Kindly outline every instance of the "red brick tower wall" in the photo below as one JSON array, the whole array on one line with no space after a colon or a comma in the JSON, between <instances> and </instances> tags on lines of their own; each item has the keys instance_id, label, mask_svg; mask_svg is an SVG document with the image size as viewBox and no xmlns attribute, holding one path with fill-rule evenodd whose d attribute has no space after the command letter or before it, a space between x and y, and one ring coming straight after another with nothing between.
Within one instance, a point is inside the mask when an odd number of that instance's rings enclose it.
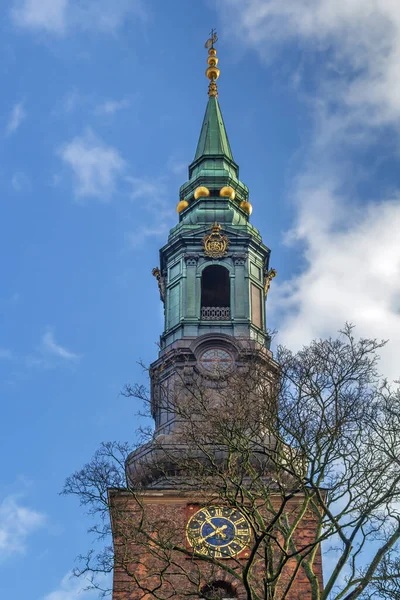
<instances>
[{"instance_id":1,"label":"red brick tower wall","mask_svg":"<svg viewBox=\"0 0 400 600\"><path fill-rule=\"evenodd\" d=\"M200 498L189 497L176 491L150 491L142 495L138 501L127 492L112 490L110 494L111 511L115 557L113 592L112 600L146 600L152 598L201 598L200 591L204 584L210 581L229 581L235 590L238 600L247 599L246 590L239 580L222 569L192 557L192 550L186 538L185 529L190 509L197 509L201 503ZM316 535L317 520L311 512L307 512L296 530L294 541L298 547L312 544ZM304 570L301 566L296 574L290 592L284 597L288 600L312 600L311 585ZM133 532L140 519L144 519L145 523L142 529L159 537L163 536L167 547L169 542L181 546L187 550L187 556L179 552L158 551L144 535L136 536ZM318 547L313 563L312 569L322 590L322 566L321 551ZM241 571L248 561L249 549L241 554L238 560L226 559L226 564L237 571ZM280 582L285 585L296 569L297 563L295 558L285 565ZM254 569L255 586L261 589L264 572L264 562L259 560ZM302 497L291 499L285 509L293 515L302 503ZM280 600L279 590L273 600ZM277 508L281 500L277 496L276 501ZM152 593L156 587L156 594Z\"/></svg>"}]
</instances>

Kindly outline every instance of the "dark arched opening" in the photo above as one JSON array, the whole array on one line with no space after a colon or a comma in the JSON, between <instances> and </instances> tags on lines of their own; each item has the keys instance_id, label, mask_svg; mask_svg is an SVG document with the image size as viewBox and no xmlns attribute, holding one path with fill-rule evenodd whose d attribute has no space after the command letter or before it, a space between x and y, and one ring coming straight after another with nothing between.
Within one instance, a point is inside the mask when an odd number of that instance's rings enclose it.
<instances>
[{"instance_id":1,"label":"dark arched opening","mask_svg":"<svg viewBox=\"0 0 400 600\"><path fill-rule=\"evenodd\" d=\"M230 282L228 270L224 267L217 265L212 265L205 268L202 273L201 284L201 315L202 319L213 320L225 320L230 319Z\"/></svg>"},{"instance_id":2,"label":"dark arched opening","mask_svg":"<svg viewBox=\"0 0 400 600\"><path fill-rule=\"evenodd\" d=\"M201 591L201 597L205 600L212 600L233 599L238 598L232 585L232 584L226 581L216 581L203 587Z\"/></svg>"}]
</instances>

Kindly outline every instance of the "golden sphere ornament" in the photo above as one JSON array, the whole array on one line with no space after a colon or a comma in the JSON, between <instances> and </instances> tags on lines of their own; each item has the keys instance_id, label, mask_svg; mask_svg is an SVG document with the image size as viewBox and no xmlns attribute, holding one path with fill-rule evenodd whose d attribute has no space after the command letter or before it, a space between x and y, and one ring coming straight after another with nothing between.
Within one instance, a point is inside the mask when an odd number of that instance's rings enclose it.
<instances>
[{"instance_id":1,"label":"golden sphere ornament","mask_svg":"<svg viewBox=\"0 0 400 600\"><path fill-rule=\"evenodd\" d=\"M229 186L225 186L220 190L219 195L222 197L227 197L234 201L236 194L235 190L231 187Z\"/></svg>"},{"instance_id":2,"label":"golden sphere ornament","mask_svg":"<svg viewBox=\"0 0 400 600\"><path fill-rule=\"evenodd\" d=\"M219 61L218 57L214 56L209 56L207 60L208 65L212 67L217 65Z\"/></svg>"},{"instance_id":3,"label":"golden sphere ornament","mask_svg":"<svg viewBox=\"0 0 400 600\"><path fill-rule=\"evenodd\" d=\"M220 74L220 70L215 66L209 66L206 71L206 75L208 78L209 79L213 81L217 79L219 79L218 78Z\"/></svg>"},{"instance_id":4,"label":"golden sphere ornament","mask_svg":"<svg viewBox=\"0 0 400 600\"><path fill-rule=\"evenodd\" d=\"M247 201L243 201L240 203L240 207L250 216L252 212L253 209L251 203Z\"/></svg>"},{"instance_id":5,"label":"golden sphere ornament","mask_svg":"<svg viewBox=\"0 0 400 600\"><path fill-rule=\"evenodd\" d=\"M176 209L177 212L180 213L184 210L189 206L189 202L187 200L183 199L178 202Z\"/></svg>"},{"instance_id":6,"label":"golden sphere ornament","mask_svg":"<svg viewBox=\"0 0 400 600\"><path fill-rule=\"evenodd\" d=\"M200 186L196 188L194 192L194 197L196 200L201 197L206 197L210 196L210 192L208 188L204 186Z\"/></svg>"}]
</instances>

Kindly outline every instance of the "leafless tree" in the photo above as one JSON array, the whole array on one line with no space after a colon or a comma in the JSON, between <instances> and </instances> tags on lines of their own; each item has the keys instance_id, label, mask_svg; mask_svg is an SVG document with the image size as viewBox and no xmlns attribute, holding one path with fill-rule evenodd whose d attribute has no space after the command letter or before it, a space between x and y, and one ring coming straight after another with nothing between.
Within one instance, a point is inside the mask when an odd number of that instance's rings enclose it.
<instances>
[{"instance_id":1,"label":"leafless tree","mask_svg":"<svg viewBox=\"0 0 400 600\"><path fill-rule=\"evenodd\" d=\"M157 404L174 415L168 430L141 432L145 437L134 451L126 444L104 443L90 463L66 480L64 494L76 494L95 519L92 531L101 543L101 551L87 554L76 574L91 573L96 587L96 574L115 571L118 585L138 590L133 598L204 598L236 597L251 600L290 600L300 598L299 589L311 600L399 599L400 583L400 503L400 390L378 376L379 351L385 342L354 338L352 327L346 326L337 339L316 340L296 354L280 346L274 363L259 349L244 349L240 367L228 373L215 371L207 376L183 365L176 371L173 385L166 385L157 396ZM183 505L221 506L244 515L250 534L245 550L229 556L210 550L206 542L197 544L184 533L188 516L171 502L160 511L159 490L167 490L173 500L178 493L184 497ZM125 394L142 400L154 412L154 402L142 387L126 386ZM321 547L326 567L324 586L321 577ZM114 546L111 542L110 514L114 532Z\"/></svg>"}]
</instances>

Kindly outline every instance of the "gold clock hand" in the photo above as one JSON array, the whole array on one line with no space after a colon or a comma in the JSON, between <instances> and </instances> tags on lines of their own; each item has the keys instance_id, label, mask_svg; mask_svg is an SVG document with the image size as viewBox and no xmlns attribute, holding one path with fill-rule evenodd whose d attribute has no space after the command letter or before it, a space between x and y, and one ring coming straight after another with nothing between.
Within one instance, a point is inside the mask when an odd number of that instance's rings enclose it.
<instances>
[{"instance_id":1,"label":"gold clock hand","mask_svg":"<svg viewBox=\"0 0 400 600\"><path fill-rule=\"evenodd\" d=\"M204 541L211 537L215 535L221 535L222 530L223 532L227 527L226 523L225 525L222 526L218 528L217 526L215 529L215 530L203 538L203 542ZM226 538L226 534L222 534L223 537Z\"/></svg>"},{"instance_id":2,"label":"gold clock hand","mask_svg":"<svg viewBox=\"0 0 400 600\"><path fill-rule=\"evenodd\" d=\"M228 526L225 524L219 528L214 532L216 536L220 535L220 536L225 539L227 536L221 531L224 531Z\"/></svg>"},{"instance_id":3,"label":"gold clock hand","mask_svg":"<svg viewBox=\"0 0 400 600\"><path fill-rule=\"evenodd\" d=\"M215 530L219 528L215 525L213 523L211 519L212 518L206 518L205 521L206 522L210 524L214 529Z\"/></svg>"}]
</instances>

